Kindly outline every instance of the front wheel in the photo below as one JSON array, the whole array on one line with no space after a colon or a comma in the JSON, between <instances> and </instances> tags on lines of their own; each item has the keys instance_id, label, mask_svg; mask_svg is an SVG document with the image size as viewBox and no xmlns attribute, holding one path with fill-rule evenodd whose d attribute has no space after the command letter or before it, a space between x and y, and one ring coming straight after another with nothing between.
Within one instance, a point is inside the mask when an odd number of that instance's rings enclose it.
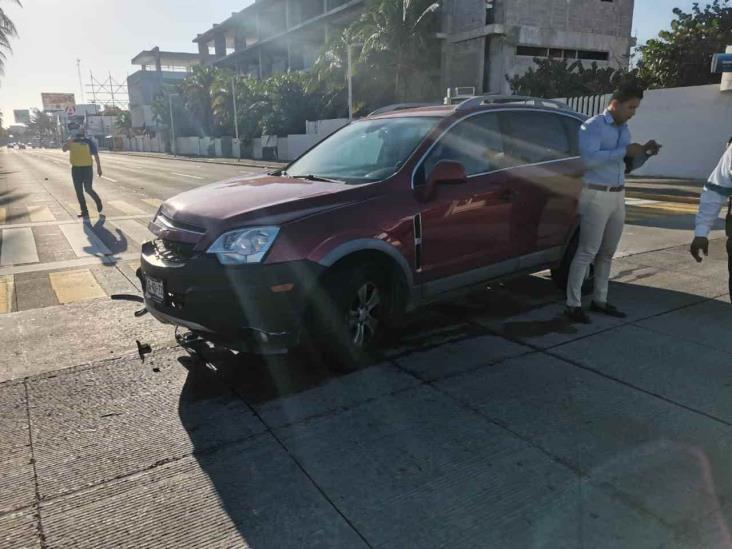
<instances>
[{"instance_id":1,"label":"front wheel","mask_svg":"<svg viewBox=\"0 0 732 549\"><path fill-rule=\"evenodd\" d=\"M388 338L394 316L394 299L388 271L374 264L354 265L337 268L326 276L320 289L316 294L308 309L306 317L306 326L311 335L310 340L321 351L334 356L340 361L349 365L365 363L374 359L383 343Z\"/></svg>"}]
</instances>

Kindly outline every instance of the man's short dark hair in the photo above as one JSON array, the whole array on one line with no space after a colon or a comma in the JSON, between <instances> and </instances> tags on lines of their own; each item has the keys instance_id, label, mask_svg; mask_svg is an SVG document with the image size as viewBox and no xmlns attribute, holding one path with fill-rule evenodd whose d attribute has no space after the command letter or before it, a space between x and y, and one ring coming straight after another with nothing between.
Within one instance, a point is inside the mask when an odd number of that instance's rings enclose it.
<instances>
[{"instance_id":1,"label":"man's short dark hair","mask_svg":"<svg viewBox=\"0 0 732 549\"><path fill-rule=\"evenodd\" d=\"M621 103L623 103L633 99L637 99L642 100L644 97L644 90L641 86L634 84L627 84L619 87L612 95L612 100L616 100Z\"/></svg>"}]
</instances>

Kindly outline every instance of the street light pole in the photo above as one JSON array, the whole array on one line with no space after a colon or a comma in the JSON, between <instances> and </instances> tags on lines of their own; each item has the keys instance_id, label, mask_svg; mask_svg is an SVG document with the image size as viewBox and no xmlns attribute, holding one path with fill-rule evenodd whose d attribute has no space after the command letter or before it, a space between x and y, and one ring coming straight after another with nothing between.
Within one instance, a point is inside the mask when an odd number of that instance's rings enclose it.
<instances>
[{"instance_id":1,"label":"street light pole","mask_svg":"<svg viewBox=\"0 0 732 549\"><path fill-rule=\"evenodd\" d=\"M233 108L234 122L235 132L235 136L238 146L239 153L238 156L241 160L241 149L239 132L238 119L238 113L236 93L236 86L235 81L236 77L232 75L232 88Z\"/></svg>"},{"instance_id":2,"label":"street light pole","mask_svg":"<svg viewBox=\"0 0 732 549\"><path fill-rule=\"evenodd\" d=\"M168 94L169 104L170 118L171 136L172 134L171 143L171 152L177 157L177 151L175 131L175 126L173 113L172 98L172 94Z\"/></svg>"},{"instance_id":3,"label":"street light pole","mask_svg":"<svg viewBox=\"0 0 732 549\"><path fill-rule=\"evenodd\" d=\"M351 44L347 44L347 70L348 92L348 107L349 121L352 121L353 117L352 79L352 63Z\"/></svg>"}]
</instances>

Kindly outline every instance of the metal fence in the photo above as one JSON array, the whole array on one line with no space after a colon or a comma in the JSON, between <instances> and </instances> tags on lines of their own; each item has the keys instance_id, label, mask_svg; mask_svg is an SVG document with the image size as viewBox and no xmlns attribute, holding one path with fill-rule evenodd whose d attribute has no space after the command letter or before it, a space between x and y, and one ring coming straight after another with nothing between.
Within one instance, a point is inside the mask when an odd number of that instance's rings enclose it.
<instances>
[{"instance_id":1,"label":"metal fence","mask_svg":"<svg viewBox=\"0 0 732 549\"><path fill-rule=\"evenodd\" d=\"M603 112L609 102L610 94L599 94L597 95L584 96L578 97L562 98L561 100L565 102L571 108L576 111L584 114L588 116L594 116Z\"/></svg>"}]
</instances>

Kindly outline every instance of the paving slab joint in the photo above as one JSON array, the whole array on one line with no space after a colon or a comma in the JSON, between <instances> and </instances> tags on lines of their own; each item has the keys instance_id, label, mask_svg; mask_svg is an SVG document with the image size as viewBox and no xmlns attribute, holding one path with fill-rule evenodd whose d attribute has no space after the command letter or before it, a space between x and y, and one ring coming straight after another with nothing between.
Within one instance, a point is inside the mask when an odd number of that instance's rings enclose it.
<instances>
[{"instance_id":1,"label":"paving slab joint","mask_svg":"<svg viewBox=\"0 0 732 549\"><path fill-rule=\"evenodd\" d=\"M35 454L33 436L33 431L31 419L30 409L28 383L26 378L23 382L25 398L27 424L28 428L29 446L31 454L31 463L33 472L34 492L34 514L36 522L37 533L41 549L45 549L48 547L44 530L40 506L41 498L37 470L37 464Z\"/></svg>"}]
</instances>

